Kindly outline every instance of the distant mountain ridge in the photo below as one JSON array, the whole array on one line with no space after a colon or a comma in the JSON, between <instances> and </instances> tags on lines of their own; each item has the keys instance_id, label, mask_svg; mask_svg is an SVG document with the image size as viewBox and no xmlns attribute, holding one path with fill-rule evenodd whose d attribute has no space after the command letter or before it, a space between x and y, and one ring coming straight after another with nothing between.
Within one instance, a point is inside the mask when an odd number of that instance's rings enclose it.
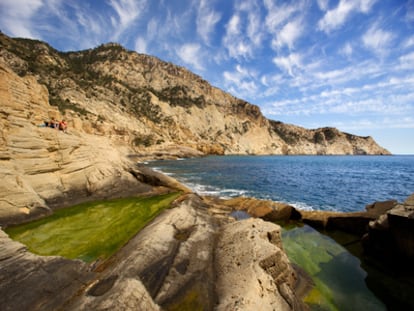
<instances>
[{"instance_id":1,"label":"distant mountain ridge","mask_svg":"<svg viewBox=\"0 0 414 311\"><path fill-rule=\"evenodd\" d=\"M77 52L59 52L42 41L12 38L0 33L0 60L21 77L33 75L39 83L47 87L50 105L57 107L62 115L69 121L69 127L90 134L109 137L113 141L124 143L139 153L156 154L181 151L192 155L219 154L322 154L390 154L387 150L378 145L371 137L363 137L341 132L334 128L322 128L311 130L265 118L258 107L210 85L207 81L182 67L161 60L155 57L132 52L115 43L104 44L96 48Z\"/></svg>"}]
</instances>

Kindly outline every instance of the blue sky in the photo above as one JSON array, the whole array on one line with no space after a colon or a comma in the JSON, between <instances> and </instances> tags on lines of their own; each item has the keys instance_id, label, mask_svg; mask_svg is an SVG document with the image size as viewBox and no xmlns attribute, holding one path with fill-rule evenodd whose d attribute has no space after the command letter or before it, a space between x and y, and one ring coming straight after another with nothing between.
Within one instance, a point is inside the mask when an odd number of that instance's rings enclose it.
<instances>
[{"instance_id":1,"label":"blue sky","mask_svg":"<svg viewBox=\"0 0 414 311\"><path fill-rule=\"evenodd\" d=\"M266 117L310 128L333 126L343 131L365 136L373 136L377 142L396 154L405 153L414 154L414 0L303 0L293 1L271 0L81 0L0 0L0 30L9 36L41 39L61 51L80 50L94 47L107 42L117 42L131 50L152 55L185 67L201 76L215 86L259 106Z\"/></svg>"}]
</instances>

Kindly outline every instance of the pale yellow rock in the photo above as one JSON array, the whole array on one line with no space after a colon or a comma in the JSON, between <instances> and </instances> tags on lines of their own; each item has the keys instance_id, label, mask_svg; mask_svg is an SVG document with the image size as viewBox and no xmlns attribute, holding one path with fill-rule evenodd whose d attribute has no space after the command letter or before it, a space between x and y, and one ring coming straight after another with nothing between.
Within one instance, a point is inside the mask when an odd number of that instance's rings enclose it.
<instances>
[{"instance_id":1,"label":"pale yellow rock","mask_svg":"<svg viewBox=\"0 0 414 311\"><path fill-rule=\"evenodd\" d=\"M286 255L283 251L280 241L280 234L281 228L277 225L257 219L252 218L226 225L221 232L216 252L217 270L218 278L216 284L219 302L216 310L220 311L233 310L302 310L303 306L301 302L296 299L294 292L295 274Z\"/></svg>"},{"instance_id":2,"label":"pale yellow rock","mask_svg":"<svg viewBox=\"0 0 414 311\"><path fill-rule=\"evenodd\" d=\"M0 222L5 221L17 222L21 221L26 217L36 217L51 212L47 202L60 197L69 196L76 191L86 196L128 185L133 188L125 190L132 192L134 186L139 186L140 182L127 170L134 165L126 156L130 152L126 145L118 145L105 136L90 135L84 132L71 128L65 133L56 129L41 127L43 120L50 120L51 116L57 120L64 119L55 108L50 106L48 102L48 93L46 88L38 83L34 77L29 76L22 78L13 73L8 67L0 62L0 164L0 179L4 182L0 183Z\"/></svg>"}]
</instances>

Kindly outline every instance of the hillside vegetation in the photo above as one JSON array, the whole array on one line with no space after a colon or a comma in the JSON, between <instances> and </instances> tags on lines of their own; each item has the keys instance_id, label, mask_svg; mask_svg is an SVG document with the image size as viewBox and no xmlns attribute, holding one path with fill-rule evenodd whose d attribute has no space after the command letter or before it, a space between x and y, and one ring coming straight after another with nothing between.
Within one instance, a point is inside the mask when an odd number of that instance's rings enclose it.
<instances>
[{"instance_id":1,"label":"hillside vegetation","mask_svg":"<svg viewBox=\"0 0 414 311\"><path fill-rule=\"evenodd\" d=\"M60 52L43 42L25 39L13 39L0 34L0 60L21 77L34 76L39 83L46 86L50 105L57 107L62 116L69 120L70 127L92 134L106 136L125 143L139 152L154 154L182 148L193 154L388 154L389 152L377 145L371 137L363 137L341 132L334 128L324 128L309 130L296 126L266 119L258 107L212 86L205 80L184 68L163 61L155 57L132 52L115 43L104 44L94 49L76 52Z\"/></svg>"}]
</instances>

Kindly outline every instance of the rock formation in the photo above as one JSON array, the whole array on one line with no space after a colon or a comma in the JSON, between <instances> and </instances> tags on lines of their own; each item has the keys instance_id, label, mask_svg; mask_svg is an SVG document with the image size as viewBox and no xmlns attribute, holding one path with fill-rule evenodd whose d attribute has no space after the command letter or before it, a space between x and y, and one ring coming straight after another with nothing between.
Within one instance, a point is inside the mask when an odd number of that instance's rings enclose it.
<instances>
[{"instance_id":1,"label":"rock formation","mask_svg":"<svg viewBox=\"0 0 414 311\"><path fill-rule=\"evenodd\" d=\"M266 119L256 106L234 97L212 86L206 81L185 69L150 56L128 51L119 45L111 43L86 51L62 53L42 42L22 39L12 39L0 33L0 60L20 76L33 75L38 82L47 87L50 104L59 110L69 121L70 127L91 134L108 137L113 141L121 141L139 153L162 154L167 149L173 150L179 147L185 147L192 154L388 154L389 152L377 145L371 137L361 137L341 132L334 128L323 128L310 131L300 127Z\"/></svg>"},{"instance_id":2,"label":"rock formation","mask_svg":"<svg viewBox=\"0 0 414 311\"><path fill-rule=\"evenodd\" d=\"M153 57L128 51L116 44L107 44L88 51L61 53L42 42L22 39L12 39L0 33L0 180L0 227L44 217L56 209L91 200L175 191L190 192L186 188L170 178L136 165L136 157L176 157L212 154L389 154L369 137L359 137L330 128L310 130L266 119L257 107L215 88L191 72ZM298 277L282 249L279 226L257 219L233 222L226 214L241 202L225 204L187 194L176 207L162 214L108 261L94 266L57 257L42 257L31 254L21 244L11 241L0 229L0 305L7 310L29 309L40 310L99 310L116 308L155 310L170 308L182 303L222 310L232 309L245 310L259 309L306 310L295 290ZM261 204L260 214L274 220L299 216L289 206L272 206L267 214L265 205ZM52 119L67 119L69 127L67 133L43 125Z\"/></svg>"},{"instance_id":3,"label":"rock formation","mask_svg":"<svg viewBox=\"0 0 414 311\"><path fill-rule=\"evenodd\" d=\"M407 265L411 266L412 261L414 258L414 193L402 203L395 202L394 206L376 219L369 222L368 231L364 239L364 244L367 251L375 254L385 260L397 265Z\"/></svg>"},{"instance_id":4,"label":"rock formation","mask_svg":"<svg viewBox=\"0 0 414 311\"><path fill-rule=\"evenodd\" d=\"M191 194L181 198L175 207L164 212L130 241L116 254L105 262L88 265L82 262L55 257L42 257L29 253L20 243L12 241L0 230L0 280L0 302L4 310L109 310L170 310L183 305L192 310L307 310L306 306L301 302L301 296L296 294L295 287L300 277L292 267L282 248L279 226L259 219L236 221L222 215L196 195Z\"/></svg>"},{"instance_id":5,"label":"rock formation","mask_svg":"<svg viewBox=\"0 0 414 311\"><path fill-rule=\"evenodd\" d=\"M43 127L44 121L53 118L58 121L63 118L57 109L48 104L48 90L38 83L34 77L28 76L21 78L0 62L0 138L0 177L3 182L0 185L0 225L23 222L49 214L53 208L60 208L81 202L101 198L118 197L156 191L164 182L147 179L127 156L131 151L128 147L120 142L113 141L104 136L93 135L72 127L68 134L56 129ZM168 178L159 174L158 180ZM173 187L182 188L177 182Z\"/></svg>"},{"instance_id":6,"label":"rock formation","mask_svg":"<svg viewBox=\"0 0 414 311\"><path fill-rule=\"evenodd\" d=\"M228 154L232 153L253 154L330 154L334 153L359 154L371 153L382 154L388 153L369 138L363 138L343 133L331 128L308 130L265 119L258 107L236 98L214 87L189 71L149 56L128 51L116 44L104 45L92 50L66 53L58 52L43 42L21 39L12 39L0 33L0 152L0 177L5 181L0 187L0 224L25 221L50 213L51 209L75 204L82 201L108 197L155 191L154 187L146 182L133 163L134 158L128 156L166 157L173 156L200 156L204 154ZM68 133L41 126L52 118L56 120L68 119Z\"/></svg>"}]
</instances>

